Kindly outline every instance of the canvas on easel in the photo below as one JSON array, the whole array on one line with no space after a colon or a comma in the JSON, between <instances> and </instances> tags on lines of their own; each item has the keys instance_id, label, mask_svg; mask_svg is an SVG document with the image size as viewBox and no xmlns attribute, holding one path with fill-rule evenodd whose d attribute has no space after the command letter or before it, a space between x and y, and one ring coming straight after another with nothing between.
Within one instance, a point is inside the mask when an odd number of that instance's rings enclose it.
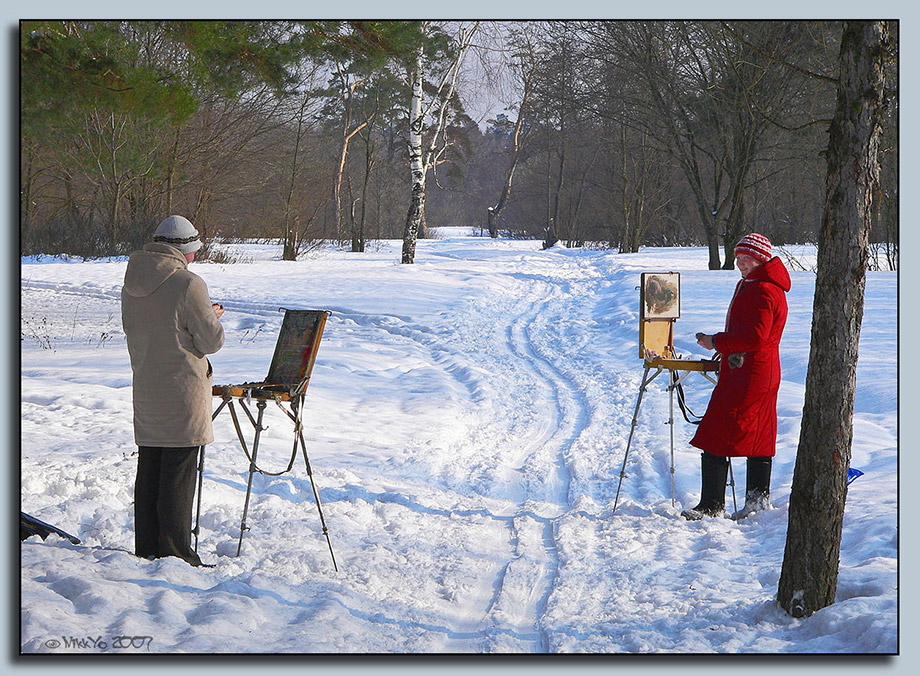
<instances>
[{"instance_id":1,"label":"canvas on easel","mask_svg":"<svg viewBox=\"0 0 920 676\"><path fill-rule=\"evenodd\" d=\"M657 359L675 359L675 354L673 343L673 326L680 313L680 273L674 272L641 273L640 296L639 357L647 361L653 361Z\"/></svg>"},{"instance_id":2,"label":"canvas on easel","mask_svg":"<svg viewBox=\"0 0 920 676\"><path fill-rule=\"evenodd\" d=\"M286 310L280 333L266 381L269 385L295 385L295 391L305 387L310 378L328 312L309 310Z\"/></svg>"},{"instance_id":3,"label":"canvas on easel","mask_svg":"<svg viewBox=\"0 0 920 676\"><path fill-rule=\"evenodd\" d=\"M297 310L285 309L285 314L268 373L264 380L256 382L248 382L237 385L213 385L213 396L246 397L250 399L280 399L284 401L290 401L292 397L303 394L309 382L319 346L329 312L324 310Z\"/></svg>"},{"instance_id":4,"label":"canvas on easel","mask_svg":"<svg viewBox=\"0 0 920 676\"><path fill-rule=\"evenodd\" d=\"M647 272L641 274L641 317L645 320L673 320L680 318L680 272L659 272L651 273Z\"/></svg>"}]
</instances>

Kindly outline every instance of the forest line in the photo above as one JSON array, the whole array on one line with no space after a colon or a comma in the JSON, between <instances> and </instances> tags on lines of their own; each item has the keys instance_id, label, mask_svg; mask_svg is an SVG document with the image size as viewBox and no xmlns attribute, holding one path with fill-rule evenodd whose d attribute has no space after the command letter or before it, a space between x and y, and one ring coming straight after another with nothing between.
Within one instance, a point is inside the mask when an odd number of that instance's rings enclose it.
<instances>
[{"instance_id":1,"label":"forest line","mask_svg":"<svg viewBox=\"0 0 920 676\"><path fill-rule=\"evenodd\" d=\"M642 245L709 247L709 268L731 267L733 245L746 231L764 232L775 244L815 242L826 191L828 129L835 105L841 23L817 21L532 21L500 22L356 21L42 21L21 23L20 253L68 254L87 257L124 254L143 244L158 221L169 212L187 215L209 241L251 237L284 242L284 258L291 259L328 240L360 252L376 239L404 239L403 263L414 259L414 240L432 226L477 225L484 233L635 251ZM880 180L872 212L873 264L896 269L898 250L898 83L896 62L885 87L889 104L879 140ZM479 121L472 110L483 99L498 101L503 112Z\"/></svg>"}]
</instances>

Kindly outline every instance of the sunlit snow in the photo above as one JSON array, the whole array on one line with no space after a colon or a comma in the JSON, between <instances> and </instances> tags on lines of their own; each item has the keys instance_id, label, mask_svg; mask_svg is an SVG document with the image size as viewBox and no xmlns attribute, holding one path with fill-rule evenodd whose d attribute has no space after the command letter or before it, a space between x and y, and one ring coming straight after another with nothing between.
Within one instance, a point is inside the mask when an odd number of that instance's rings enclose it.
<instances>
[{"instance_id":1,"label":"sunlit snow","mask_svg":"<svg viewBox=\"0 0 920 676\"><path fill-rule=\"evenodd\" d=\"M324 250L296 262L280 261L280 248L268 245L226 245L240 263L191 265L225 309L226 346L212 358L217 384L258 380L266 376L285 307L331 310L305 402L306 442L339 570L334 571L303 461L282 477L256 475L241 556L235 556L249 467L228 416L218 416L206 459L199 554L215 568L195 569L176 559L146 560L133 557L133 485L136 457L131 421L131 373L118 309L125 262L23 259L21 267L21 509L79 536L83 544L33 537L21 544L21 649L25 652L313 653L568 652L891 653L897 651L897 274L869 273L858 369L852 465L865 473L849 487L836 603L806 619L791 619L776 604L808 358L815 273L794 270L788 323L781 349L783 372L772 508L738 523L722 518L688 524L678 513L699 498L699 453L687 444L694 428L676 416L675 505L671 500L668 395L658 380L645 394L616 512L612 508L643 368L637 350L639 273L646 271L681 272L681 316L675 326L675 344L684 357L705 356L692 336L721 329L738 272L707 270L707 250L647 248L629 256L601 250L540 249L540 241L489 240L460 229L419 243L416 265L399 265L399 242L385 242L368 254ZM284 470L291 454L291 423L276 407L269 407L258 463L269 472ZM684 381L691 410L703 412L712 385L695 376ZM799 247L786 252L810 268L815 251ZM743 501L744 463L734 461L737 499ZM120 637L149 637L129 646Z\"/></svg>"}]
</instances>

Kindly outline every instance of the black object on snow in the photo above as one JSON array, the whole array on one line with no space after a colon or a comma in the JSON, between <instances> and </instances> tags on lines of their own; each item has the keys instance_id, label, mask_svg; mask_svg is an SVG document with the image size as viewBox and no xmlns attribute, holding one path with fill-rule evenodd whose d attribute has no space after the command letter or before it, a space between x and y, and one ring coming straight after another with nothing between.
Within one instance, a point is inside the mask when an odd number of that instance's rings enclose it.
<instances>
[{"instance_id":1,"label":"black object on snow","mask_svg":"<svg viewBox=\"0 0 920 676\"><path fill-rule=\"evenodd\" d=\"M20 541L24 540L33 535L39 535L44 540L52 533L64 538L75 544L80 544L81 542L78 538L66 532L21 511L20 524Z\"/></svg>"}]
</instances>

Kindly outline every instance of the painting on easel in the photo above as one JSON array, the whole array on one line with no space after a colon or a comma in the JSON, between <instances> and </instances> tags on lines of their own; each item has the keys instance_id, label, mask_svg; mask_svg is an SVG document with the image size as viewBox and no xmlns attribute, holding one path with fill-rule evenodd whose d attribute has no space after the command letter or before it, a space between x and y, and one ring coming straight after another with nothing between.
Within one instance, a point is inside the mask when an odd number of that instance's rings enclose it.
<instances>
[{"instance_id":1,"label":"painting on easel","mask_svg":"<svg viewBox=\"0 0 920 676\"><path fill-rule=\"evenodd\" d=\"M328 312L312 310L286 310L279 337L266 381L272 384L298 385L310 377L318 346Z\"/></svg>"},{"instance_id":2,"label":"painting on easel","mask_svg":"<svg viewBox=\"0 0 920 676\"><path fill-rule=\"evenodd\" d=\"M646 320L672 320L680 317L680 273L674 272L666 272L662 273L641 273L641 319Z\"/></svg>"}]
</instances>

